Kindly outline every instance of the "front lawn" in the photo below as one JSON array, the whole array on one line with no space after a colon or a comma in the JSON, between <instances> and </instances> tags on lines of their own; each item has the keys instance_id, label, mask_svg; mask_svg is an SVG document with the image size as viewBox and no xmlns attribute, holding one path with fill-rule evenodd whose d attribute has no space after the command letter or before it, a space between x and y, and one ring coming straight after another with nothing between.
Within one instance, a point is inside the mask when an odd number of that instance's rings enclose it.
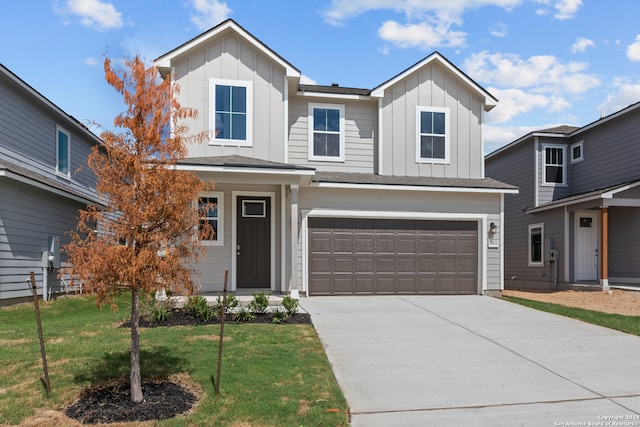
<instances>
[{"instance_id":1,"label":"front lawn","mask_svg":"<svg viewBox=\"0 0 640 427\"><path fill-rule=\"evenodd\" d=\"M349 425L347 404L337 384L318 338L312 325L237 324L227 323L225 327L225 336L220 395L214 396L214 379L216 375L219 325L141 329L141 368L143 378L168 379L188 385L198 392L200 401L192 412L184 416L155 423L139 423L135 425L181 426L200 425L315 426L345 426ZM0 424L19 424L33 415L45 416L51 411L62 411L89 387L128 381L130 329L118 327L130 313L129 297L123 297L118 302L120 309L116 314L108 309L97 310L92 296L60 298L52 302L41 302L41 313L52 394L48 399L42 382L43 372L35 313L33 305L0 308Z\"/></svg>"},{"instance_id":2,"label":"front lawn","mask_svg":"<svg viewBox=\"0 0 640 427\"><path fill-rule=\"evenodd\" d=\"M617 314L613 314L573 307L532 300L509 296L501 297L506 300L539 310L561 315L605 327L640 336L640 316L628 316Z\"/></svg>"}]
</instances>

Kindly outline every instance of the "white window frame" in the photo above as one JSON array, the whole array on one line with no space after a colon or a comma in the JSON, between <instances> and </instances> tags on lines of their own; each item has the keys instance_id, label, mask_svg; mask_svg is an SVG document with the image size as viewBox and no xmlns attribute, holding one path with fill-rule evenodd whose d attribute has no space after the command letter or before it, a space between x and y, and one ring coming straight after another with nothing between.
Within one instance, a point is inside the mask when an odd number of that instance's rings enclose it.
<instances>
[{"instance_id":1,"label":"white window frame","mask_svg":"<svg viewBox=\"0 0 640 427\"><path fill-rule=\"evenodd\" d=\"M528 267L539 267L544 265L544 223L538 223L534 224L530 224L528 227ZM541 229L540 246L540 261L532 261L532 229Z\"/></svg>"},{"instance_id":2,"label":"white window frame","mask_svg":"<svg viewBox=\"0 0 640 427\"><path fill-rule=\"evenodd\" d=\"M218 214L217 219L218 223L217 225L216 240L200 240L200 243L204 246L224 246L224 193L216 191L206 191L198 194L199 198L205 197L210 198L217 197L217 205ZM196 200L196 207L198 207L199 200ZM199 220L202 219L199 215Z\"/></svg>"},{"instance_id":3,"label":"white window frame","mask_svg":"<svg viewBox=\"0 0 640 427\"><path fill-rule=\"evenodd\" d=\"M570 163L572 164L580 162L584 160L584 146L583 141L579 141L579 142L573 144L569 146L570 158ZM580 156L576 158L573 157L573 151L575 147L580 147Z\"/></svg>"},{"instance_id":4,"label":"white window frame","mask_svg":"<svg viewBox=\"0 0 640 427\"><path fill-rule=\"evenodd\" d=\"M70 133L63 128L57 125L56 128L56 173L57 175L65 178L70 179L71 163L71 137ZM61 168L60 161L60 135L61 133L67 136L67 172L63 172L59 169Z\"/></svg>"},{"instance_id":5,"label":"white window frame","mask_svg":"<svg viewBox=\"0 0 640 427\"><path fill-rule=\"evenodd\" d=\"M345 162L345 106L341 104L315 103L308 103L308 160L318 161L341 162ZM338 133L339 135L339 156L322 156L314 154L314 111L316 108L323 109L339 110L340 116L339 124L340 128ZM334 132L326 132L322 131L322 133L336 133Z\"/></svg>"},{"instance_id":6,"label":"white window frame","mask_svg":"<svg viewBox=\"0 0 640 427\"><path fill-rule=\"evenodd\" d=\"M450 164L450 108L444 107L422 106L417 106L416 111L416 121L415 125L416 139L415 143L416 163ZM444 136L445 142L445 156L443 159L435 158L425 158L421 157L421 112L444 113L445 115L445 132ZM433 136L438 134L429 134Z\"/></svg>"},{"instance_id":7,"label":"white window frame","mask_svg":"<svg viewBox=\"0 0 640 427\"><path fill-rule=\"evenodd\" d=\"M542 186L552 186L567 187L567 148L565 145L553 144L541 144L542 152ZM562 174L562 183L550 182L547 181L546 170L546 166L559 166L555 164L547 164L546 159L546 152L547 148L554 149L561 149L563 153Z\"/></svg>"},{"instance_id":8,"label":"white window frame","mask_svg":"<svg viewBox=\"0 0 640 427\"><path fill-rule=\"evenodd\" d=\"M253 82L240 80L219 79L211 78L209 81L209 128L213 133L208 145L224 146L253 147ZM234 139L225 139L216 137L216 89L216 85L227 86L246 87L246 139L242 140Z\"/></svg>"}]
</instances>

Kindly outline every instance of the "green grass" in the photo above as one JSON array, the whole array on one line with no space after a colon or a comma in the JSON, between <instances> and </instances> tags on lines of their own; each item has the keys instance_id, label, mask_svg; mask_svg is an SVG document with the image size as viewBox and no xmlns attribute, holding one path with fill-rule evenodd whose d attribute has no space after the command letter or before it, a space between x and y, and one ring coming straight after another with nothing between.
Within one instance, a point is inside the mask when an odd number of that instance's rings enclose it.
<instances>
[{"instance_id":1,"label":"green grass","mask_svg":"<svg viewBox=\"0 0 640 427\"><path fill-rule=\"evenodd\" d=\"M556 314L576 319L597 325L640 336L640 316L627 316L623 315L606 313L590 310L537 301L530 300L509 296L503 296L502 298L509 301L539 310Z\"/></svg>"},{"instance_id":2,"label":"green grass","mask_svg":"<svg viewBox=\"0 0 640 427\"><path fill-rule=\"evenodd\" d=\"M318 338L312 325L226 324L219 397L214 395L214 379L216 375L219 325L141 329L141 369L143 378L168 378L192 384L199 392L201 399L196 409L187 415L153 424L158 426L231 425L274 426L348 426L347 404L337 384ZM130 329L117 327L130 313L129 300L124 297L118 301L120 309L116 314L108 309L97 310L92 297L82 296L41 303L41 313L52 394L48 399L42 381L43 373L34 305L0 308L0 396L0 424L19 424L27 418L48 410L62 411L88 388L115 382L128 382Z\"/></svg>"}]
</instances>

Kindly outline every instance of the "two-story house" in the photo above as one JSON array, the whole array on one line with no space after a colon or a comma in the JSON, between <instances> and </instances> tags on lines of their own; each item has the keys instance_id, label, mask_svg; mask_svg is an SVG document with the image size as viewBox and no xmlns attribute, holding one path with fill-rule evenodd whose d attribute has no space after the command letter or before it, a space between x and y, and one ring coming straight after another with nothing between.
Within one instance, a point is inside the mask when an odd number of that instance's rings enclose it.
<instances>
[{"instance_id":1,"label":"two-story house","mask_svg":"<svg viewBox=\"0 0 640 427\"><path fill-rule=\"evenodd\" d=\"M69 240L68 232L76 228L79 209L98 202L95 190L95 177L86 166L86 158L92 147L101 143L99 139L85 127L35 90L9 70L0 64L0 303L16 302L31 296L31 287L27 281L33 271L39 292L45 299L53 292L60 292L64 287L57 278L58 269L65 261L65 256L60 254L60 246ZM81 171L76 172L81 165L85 165Z\"/></svg>"},{"instance_id":2,"label":"two-story house","mask_svg":"<svg viewBox=\"0 0 640 427\"><path fill-rule=\"evenodd\" d=\"M199 110L199 118L188 123L192 132L209 131L212 138L205 144L191 146L187 157L178 167L197 173L203 180L216 182L214 190L201 196L211 207L202 221L209 221L217 231L214 239L204 242L208 248L207 257L197 266L201 273L202 293L221 291L225 269L230 272L232 291L247 289L313 295L372 294L480 294L500 291L503 287L502 262L503 195L518 192L515 187L485 177L482 134L484 114L496 105L496 99L441 55L434 53L373 89L300 84L301 71L230 19L154 60L163 75L170 74L180 88L180 104Z\"/></svg>"},{"instance_id":3,"label":"two-story house","mask_svg":"<svg viewBox=\"0 0 640 427\"><path fill-rule=\"evenodd\" d=\"M637 209L640 205L640 102L580 128L565 126L533 132L497 150L486 157L487 175L518 186L521 192L505 197L505 276L507 287L566 288L574 284L597 285L608 291L610 284L640 284L640 216Z\"/></svg>"}]
</instances>

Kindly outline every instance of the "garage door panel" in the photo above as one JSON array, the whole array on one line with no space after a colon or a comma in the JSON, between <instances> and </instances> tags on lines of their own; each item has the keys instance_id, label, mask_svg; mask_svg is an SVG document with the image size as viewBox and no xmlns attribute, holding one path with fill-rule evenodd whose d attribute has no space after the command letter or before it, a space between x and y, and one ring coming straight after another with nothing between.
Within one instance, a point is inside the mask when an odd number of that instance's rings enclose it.
<instances>
[{"instance_id":1,"label":"garage door panel","mask_svg":"<svg viewBox=\"0 0 640 427\"><path fill-rule=\"evenodd\" d=\"M476 294L478 286L478 223L474 221L446 221L309 218L309 295L349 294Z\"/></svg>"}]
</instances>

